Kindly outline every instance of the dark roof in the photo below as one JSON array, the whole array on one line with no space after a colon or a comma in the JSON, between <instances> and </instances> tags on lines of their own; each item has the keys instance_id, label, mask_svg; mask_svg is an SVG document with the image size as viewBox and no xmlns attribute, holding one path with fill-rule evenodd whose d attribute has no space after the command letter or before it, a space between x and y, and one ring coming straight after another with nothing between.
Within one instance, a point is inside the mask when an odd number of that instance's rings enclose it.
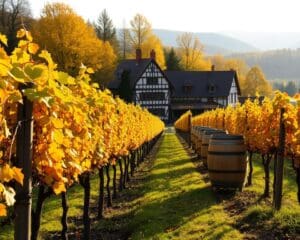
<instances>
[{"instance_id":1,"label":"dark roof","mask_svg":"<svg viewBox=\"0 0 300 240\"><path fill-rule=\"evenodd\" d=\"M235 71L165 71L165 73L175 90L173 96L174 97L221 97L228 96L229 94L233 79L235 78L237 80L237 76ZM186 86L192 86L189 91L185 91L184 88ZM239 95L240 91L239 83L236 81ZM209 86L213 86L214 90L209 92Z\"/></svg>"},{"instance_id":2,"label":"dark roof","mask_svg":"<svg viewBox=\"0 0 300 240\"><path fill-rule=\"evenodd\" d=\"M149 58L150 59L141 59L138 63L136 59L132 59L124 60L119 63L115 72L115 77L113 81L109 82L108 87L110 89L118 89L121 82L121 76L124 71L128 71L129 73L130 87L133 88L136 81L141 75L149 64L153 60Z\"/></svg>"}]
</instances>

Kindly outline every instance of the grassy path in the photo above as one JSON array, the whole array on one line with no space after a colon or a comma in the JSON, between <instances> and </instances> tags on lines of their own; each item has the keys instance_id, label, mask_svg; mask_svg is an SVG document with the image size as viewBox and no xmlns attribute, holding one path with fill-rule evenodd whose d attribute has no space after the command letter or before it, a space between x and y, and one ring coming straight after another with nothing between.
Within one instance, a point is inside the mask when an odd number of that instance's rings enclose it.
<instances>
[{"instance_id":1,"label":"grassy path","mask_svg":"<svg viewBox=\"0 0 300 240\"><path fill-rule=\"evenodd\" d=\"M143 188L144 194L138 201L140 204L130 221L130 228L133 232L130 238L135 239L236 239L242 239L241 234L231 226L231 219L226 215L221 206L217 204L209 184L197 171L188 154L180 141L174 133L166 133L163 138L162 143L157 154L151 173Z\"/></svg>"},{"instance_id":2,"label":"grassy path","mask_svg":"<svg viewBox=\"0 0 300 240\"><path fill-rule=\"evenodd\" d=\"M199 173L195 164L199 164L199 161L192 162L194 158L187 152L187 146L172 131L168 129L145 160L140 166L125 190L119 193L119 197L113 201L113 208L105 208L105 219L99 221L95 219L99 180L96 174L91 177L91 201L92 239L114 240L118 239L122 240L129 239L137 240L146 239L226 239L299 239L300 233L300 207L296 199L296 192L295 175L289 163L285 165L283 209L279 212L273 212L270 199L261 201L260 197L263 191L264 176L263 170L259 156L255 156L254 167L253 186L245 189L232 198L219 202L221 196L217 196L212 192L206 171ZM53 196L46 200L43 212L40 239L60 239L59 231L61 230L60 220L61 214L60 196ZM79 238L83 226L81 222L82 210L83 191L80 186L76 185L68 191L68 196L70 208L69 213L70 240ZM0 226L0 240L13 239L13 225ZM237 228L241 229L244 234L240 233Z\"/></svg>"}]
</instances>

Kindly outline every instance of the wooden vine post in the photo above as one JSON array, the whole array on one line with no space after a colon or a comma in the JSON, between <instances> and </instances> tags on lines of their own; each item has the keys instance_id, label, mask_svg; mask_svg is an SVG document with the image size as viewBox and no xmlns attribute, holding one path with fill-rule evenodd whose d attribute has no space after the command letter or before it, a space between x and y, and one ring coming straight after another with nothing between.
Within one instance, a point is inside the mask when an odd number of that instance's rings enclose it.
<instances>
[{"instance_id":1,"label":"wooden vine post","mask_svg":"<svg viewBox=\"0 0 300 240\"><path fill-rule=\"evenodd\" d=\"M188 144L191 149L192 146L191 136L192 122L192 114L189 114L188 117Z\"/></svg>"},{"instance_id":2,"label":"wooden vine post","mask_svg":"<svg viewBox=\"0 0 300 240\"><path fill-rule=\"evenodd\" d=\"M284 111L283 107L280 111L280 123L279 142L278 153L276 159L275 157L276 165L275 163L276 168L274 170L275 181L274 184L273 205L273 206L276 210L280 210L281 206L282 196L283 174L284 164L285 142L285 134L286 136L284 123L283 119Z\"/></svg>"},{"instance_id":3,"label":"wooden vine post","mask_svg":"<svg viewBox=\"0 0 300 240\"><path fill-rule=\"evenodd\" d=\"M15 212L14 233L14 240L27 240L31 239L31 219L32 197L32 158L33 136L33 118L32 114L33 108L33 103L23 96L23 104L18 104L18 124L17 129L16 152L16 167L21 168L24 175L23 186L17 183L15 188L16 192ZM21 86L21 91L25 87Z\"/></svg>"}]
</instances>

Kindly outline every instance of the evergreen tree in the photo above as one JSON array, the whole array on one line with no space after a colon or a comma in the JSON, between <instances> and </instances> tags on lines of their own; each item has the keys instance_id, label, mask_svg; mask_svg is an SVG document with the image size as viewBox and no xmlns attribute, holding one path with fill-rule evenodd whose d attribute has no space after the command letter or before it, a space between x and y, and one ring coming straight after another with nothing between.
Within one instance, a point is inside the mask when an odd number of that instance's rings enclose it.
<instances>
[{"instance_id":1,"label":"evergreen tree","mask_svg":"<svg viewBox=\"0 0 300 240\"><path fill-rule=\"evenodd\" d=\"M97 35L101 40L105 42L108 41L113 45L115 45L116 41L116 28L115 28L111 19L108 15L108 14L105 8L100 14L98 18L96 23L94 23L94 27Z\"/></svg>"},{"instance_id":2,"label":"evergreen tree","mask_svg":"<svg viewBox=\"0 0 300 240\"><path fill-rule=\"evenodd\" d=\"M166 63L167 70L181 70L180 65L180 60L176 54L174 48L172 47L168 52L166 49L165 53Z\"/></svg>"}]
</instances>

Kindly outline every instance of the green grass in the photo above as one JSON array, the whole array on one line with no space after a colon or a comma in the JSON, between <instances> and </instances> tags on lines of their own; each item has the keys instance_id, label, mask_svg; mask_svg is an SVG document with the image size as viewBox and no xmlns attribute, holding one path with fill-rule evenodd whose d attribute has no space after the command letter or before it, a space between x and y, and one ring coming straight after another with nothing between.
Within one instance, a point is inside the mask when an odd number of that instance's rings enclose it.
<instances>
[{"instance_id":1,"label":"green grass","mask_svg":"<svg viewBox=\"0 0 300 240\"><path fill-rule=\"evenodd\" d=\"M209 184L204 181L192 162L191 158L183 148L178 138L173 134L165 134L162 144L158 152L152 171L143 188L143 195L137 200L140 204L134 213L128 225L129 229L134 230L130 239L241 239L242 235L232 227L232 221L223 210L222 206L217 204Z\"/></svg>"},{"instance_id":2,"label":"green grass","mask_svg":"<svg viewBox=\"0 0 300 240\"><path fill-rule=\"evenodd\" d=\"M163 137L154 161L148 160L143 163L128 188L120 194L120 198L114 202L114 208L105 210L105 220L93 222L92 229L106 239L214 239L243 239L243 234L236 229L247 224L251 227L263 228L268 230L277 229L294 233L300 230L300 209L296 196L297 187L295 181L295 175L290 163L285 163L282 210L278 212L273 211L270 201L259 201L260 196L263 192L264 182L264 174L259 155L255 156L254 163L253 186L244 188L244 192L254 192L254 198L248 208L237 216L231 216L223 209L232 199L217 203L216 198L204 176L197 171L184 146L174 133L166 133ZM60 219L62 211L60 197L53 196L45 201L40 232L40 239L45 239L50 232L59 232L61 228ZM83 188L77 185L68 190L68 198L70 207L68 216L80 222L83 204ZM91 204L95 205L98 194L98 177L96 173L91 180ZM0 240L13 239L13 226L6 226L0 228ZM73 220L70 225L73 230L82 225Z\"/></svg>"},{"instance_id":3,"label":"green grass","mask_svg":"<svg viewBox=\"0 0 300 240\"><path fill-rule=\"evenodd\" d=\"M53 195L45 201L43 211L42 210L41 226L39 234L39 238L43 239L51 232L57 232L61 231L62 225L61 227L60 220L62 214L61 201L60 196ZM72 218L81 219L83 211L83 188L77 184L68 190L68 201L69 205L68 218ZM91 175L91 206L97 202L98 194L98 189L99 179L97 174ZM13 239L13 225L7 226L1 227L0 234L0 240L8 240ZM36 199L37 193L36 188L33 191L33 205ZM69 221L69 228L75 229L74 221ZM92 218L95 213L91 213ZM82 226L79 224L80 228Z\"/></svg>"},{"instance_id":4,"label":"green grass","mask_svg":"<svg viewBox=\"0 0 300 240\"><path fill-rule=\"evenodd\" d=\"M264 188L264 173L262 164L261 159L259 155L255 155L253 161L254 165L253 180L253 186L245 188L245 191L251 191L256 192L258 196L256 200L256 204L251 205L243 215L238 217L238 221L247 222L252 222L258 226L263 223L265 229L280 229L286 232L294 233L295 234L300 233L300 206L297 200L297 192L296 177L290 160L285 160L284 171L283 189L282 206L281 210L278 212L273 210L272 205L271 198L266 201L260 201L259 197L262 195ZM270 185L271 195L272 197L273 171L273 162L271 162L270 178L271 180Z\"/></svg>"}]
</instances>

